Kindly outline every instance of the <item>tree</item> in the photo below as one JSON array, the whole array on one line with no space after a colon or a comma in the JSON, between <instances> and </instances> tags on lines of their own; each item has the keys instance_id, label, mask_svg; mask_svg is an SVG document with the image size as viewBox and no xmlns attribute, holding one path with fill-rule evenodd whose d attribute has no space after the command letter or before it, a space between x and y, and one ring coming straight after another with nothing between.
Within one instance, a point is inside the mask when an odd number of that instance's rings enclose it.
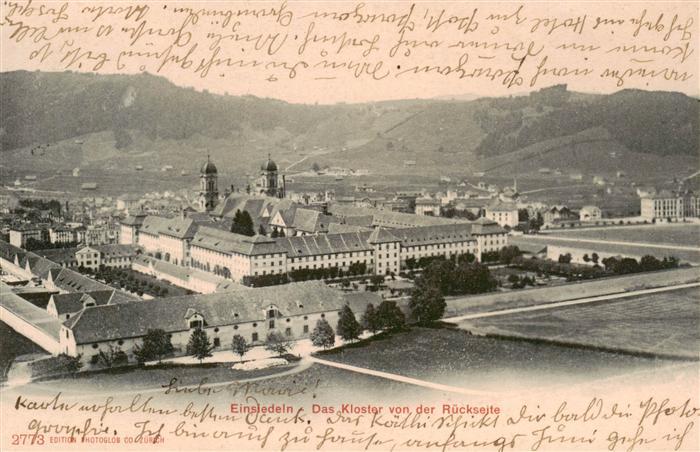
<instances>
[{"instance_id":1,"label":"tree","mask_svg":"<svg viewBox=\"0 0 700 452\"><path fill-rule=\"evenodd\" d=\"M241 211L239 208L234 215L233 222L231 228L231 232L238 234L249 236L255 236L254 225L252 218L249 213L245 210Z\"/></svg>"},{"instance_id":2,"label":"tree","mask_svg":"<svg viewBox=\"0 0 700 452\"><path fill-rule=\"evenodd\" d=\"M312 170L317 173L319 172L321 168L319 164L316 162L314 162L311 167Z\"/></svg>"},{"instance_id":3,"label":"tree","mask_svg":"<svg viewBox=\"0 0 700 452\"><path fill-rule=\"evenodd\" d=\"M405 327L405 316L403 313L394 301L384 300L379 306L376 312L377 323L380 329L384 329L392 331L401 329Z\"/></svg>"},{"instance_id":4,"label":"tree","mask_svg":"<svg viewBox=\"0 0 700 452\"><path fill-rule=\"evenodd\" d=\"M75 357L63 353L56 356L57 364L57 368L61 371L73 375L81 369L83 365L81 358L83 358L81 354Z\"/></svg>"},{"instance_id":5,"label":"tree","mask_svg":"<svg viewBox=\"0 0 700 452\"><path fill-rule=\"evenodd\" d=\"M313 345L322 347L325 349L329 348L333 346L335 342L335 335L333 330L329 323L323 318L318 320L315 327L310 336Z\"/></svg>"},{"instance_id":6,"label":"tree","mask_svg":"<svg viewBox=\"0 0 700 452\"><path fill-rule=\"evenodd\" d=\"M529 213L527 209L519 209L518 212L518 221L521 222L529 222Z\"/></svg>"},{"instance_id":7,"label":"tree","mask_svg":"<svg viewBox=\"0 0 700 452\"><path fill-rule=\"evenodd\" d=\"M244 338L241 335L237 334L233 336L232 343L232 349L235 353L239 355L242 361L245 354L249 351L250 347Z\"/></svg>"},{"instance_id":8,"label":"tree","mask_svg":"<svg viewBox=\"0 0 700 452\"><path fill-rule=\"evenodd\" d=\"M565 253L567 254L560 254L558 258L558 262L561 263L567 264L571 263L572 257L570 253Z\"/></svg>"},{"instance_id":9,"label":"tree","mask_svg":"<svg viewBox=\"0 0 700 452\"><path fill-rule=\"evenodd\" d=\"M201 328L196 328L192 333L186 348L186 353L191 356L193 356L199 360L201 365L204 358L212 356L211 352L214 348L211 344L205 331Z\"/></svg>"},{"instance_id":10,"label":"tree","mask_svg":"<svg viewBox=\"0 0 700 452\"><path fill-rule=\"evenodd\" d=\"M583 255L583 261L587 263L591 261L591 259L587 253Z\"/></svg>"},{"instance_id":11,"label":"tree","mask_svg":"<svg viewBox=\"0 0 700 452\"><path fill-rule=\"evenodd\" d=\"M378 291L381 285L384 281L384 276L382 275L373 275L370 277L370 281L372 289L371 290L376 292L377 291Z\"/></svg>"},{"instance_id":12,"label":"tree","mask_svg":"<svg viewBox=\"0 0 700 452\"><path fill-rule=\"evenodd\" d=\"M380 328L377 317L376 311L372 303L368 303L368 304L362 317L362 324L363 328L375 334Z\"/></svg>"},{"instance_id":13,"label":"tree","mask_svg":"<svg viewBox=\"0 0 700 452\"><path fill-rule=\"evenodd\" d=\"M271 234L271 238L277 238L279 237L279 233L277 228L274 228Z\"/></svg>"},{"instance_id":14,"label":"tree","mask_svg":"<svg viewBox=\"0 0 700 452\"><path fill-rule=\"evenodd\" d=\"M598 254L594 252L591 256L591 260L594 264L598 264L599 260L599 256Z\"/></svg>"},{"instance_id":15,"label":"tree","mask_svg":"<svg viewBox=\"0 0 700 452\"><path fill-rule=\"evenodd\" d=\"M286 353L291 349L292 345L292 341L284 336L283 334L277 331L271 331L266 338L266 342L265 349L278 355L282 355Z\"/></svg>"},{"instance_id":16,"label":"tree","mask_svg":"<svg viewBox=\"0 0 700 452\"><path fill-rule=\"evenodd\" d=\"M264 227L261 223L259 226L258 233L260 235L266 235L266 232Z\"/></svg>"},{"instance_id":17,"label":"tree","mask_svg":"<svg viewBox=\"0 0 700 452\"><path fill-rule=\"evenodd\" d=\"M441 318L446 307L446 304L442 293L438 287L426 283L416 284L416 286L410 298L409 306L411 313L411 318L419 324L426 324Z\"/></svg>"},{"instance_id":18,"label":"tree","mask_svg":"<svg viewBox=\"0 0 700 452\"><path fill-rule=\"evenodd\" d=\"M141 345L136 345L134 348L134 354L139 362L151 361L156 359L161 363L162 358L173 352L173 347L169 336L161 329L149 329L146 334Z\"/></svg>"},{"instance_id":19,"label":"tree","mask_svg":"<svg viewBox=\"0 0 700 452\"><path fill-rule=\"evenodd\" d=\"M110 344L107 351L100 350L98 354L100 362L107 368L111 368L115 365L120 365L128 363L128 357L124 351L122 351L120 347L116 347Z\"/></svg>"},{"instance_id":20,"label":"tree","mask_svg":"<svg viewBox=\"0 0 700 452\"><path fill-rule=\"evenodd\" d=\"M358 339L362 329L350 307L346 304L340 311L338 323L336 329L339 336L345 341L350 341Z\"/></svg>"},{"instance_id":21,"label":"tree","mask_svg":"<svg viewBox=\"0 0 700 452\"><path fill-rule=\"evenodd\" d=\"M506 265L510 265L513 259L518 256L522 254L522 253L517 246L511 246L506 246L501 249L499 253L499 259L501 263Z\"/></svg>"}]
</instances>

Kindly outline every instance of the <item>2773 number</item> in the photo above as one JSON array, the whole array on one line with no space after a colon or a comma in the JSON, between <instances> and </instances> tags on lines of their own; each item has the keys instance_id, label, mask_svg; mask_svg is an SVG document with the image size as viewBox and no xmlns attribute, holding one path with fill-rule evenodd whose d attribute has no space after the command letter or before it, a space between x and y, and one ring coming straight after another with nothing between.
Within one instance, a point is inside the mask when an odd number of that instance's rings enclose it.
<instances>
[{"instance_id":1,"label":"2773 number","mask_svg":"<svg viewBox=\"0 0 700 452\"><path fill-rule=\"evenodd\" d=\"M44 445L44 435L36 433L34 434L13 434L11 437L12 445Z\"/></svg>"}]
</instances>

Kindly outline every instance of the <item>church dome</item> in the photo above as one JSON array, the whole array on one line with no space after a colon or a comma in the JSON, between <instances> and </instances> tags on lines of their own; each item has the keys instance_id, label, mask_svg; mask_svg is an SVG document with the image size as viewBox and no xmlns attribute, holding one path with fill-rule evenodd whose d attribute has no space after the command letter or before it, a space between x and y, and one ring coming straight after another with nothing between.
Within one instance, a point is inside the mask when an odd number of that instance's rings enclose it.
<instances>
[{"instance_id":1,"label":"church dome","mask_svg":"<svg viewBox=\"0 0 700 452\"><path fill-rule=\"evenodd\" d=\"M277 171L278 170L277 166L273 160L268 156L268 158L266 162L261 166L261 170L271 172Z\"/></svg>"},{"instance_id":2,"label":"church dome","mask_svg":"<svg viewBox=\"0 0 700 452\"><path fill-rule=\"evenodd\" d=\"M204 174L215 174L217 173L217 169L213 162L210 161L209 156L204 164L201 169L201 173Z\"/></svg>"}]
</instances>

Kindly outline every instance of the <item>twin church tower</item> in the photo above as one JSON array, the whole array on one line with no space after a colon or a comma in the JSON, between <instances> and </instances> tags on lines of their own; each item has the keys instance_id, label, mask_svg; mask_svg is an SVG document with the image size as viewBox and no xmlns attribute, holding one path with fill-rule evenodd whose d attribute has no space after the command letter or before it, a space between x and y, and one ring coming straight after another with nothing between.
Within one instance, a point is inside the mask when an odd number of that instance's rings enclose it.
<instances>
[{"instance_id":1,"label":"twin church tower","mask_svg":"<svg viewBox=\"0 0 700 452\"><path fill-rule=\"evenodd\" d=\"M200 169L200 188L198 198L198 203L200 210L209 212L213 210L218 203L219 198L218 185L218 172L216 166L211 160L207 155L207 160ZM255 193L262 195L279 198L284 198L286 194L286 183L285 176L278 175L278 167L268 153L268 160L261 165L259 178L255 181Z\"/></svg>"}]
</instances>

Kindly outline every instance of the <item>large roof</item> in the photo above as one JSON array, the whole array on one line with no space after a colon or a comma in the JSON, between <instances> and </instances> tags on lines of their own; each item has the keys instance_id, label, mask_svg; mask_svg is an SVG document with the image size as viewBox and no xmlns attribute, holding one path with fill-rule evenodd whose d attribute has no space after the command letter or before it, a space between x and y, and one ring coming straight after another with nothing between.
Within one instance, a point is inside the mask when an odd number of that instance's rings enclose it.
<instances>
[{"instance_id":1,"label":"large roof","mask_svg":"<svg viewBox=\"0 0 700 452\"><path fill-rule=\"evenodd\" d=\"M202 227L197 231L190 245L216 251L226 253L236 253L248 255L277 253L281 252L275 244L275 240L262 236L258 235L251 237L233 233L210 227Z\"/></svg>"},{"instance_id":2,"label":"large roof","mask_svg":"<svg viewBox=\"0 0 700 452\"><path fill-rule=\"evenodd\" d=\"M292 225L294 229L308 233L328 232L328 227L330 223L340 223L339 218L327 215L326 215L319 211L311 209L297 208L299 209L295 209Z\"/></svg>"},{"instance_id":3,"label":"large roof","mask_svg":"<svg viewBox=\"0 0 700 452\"><path fill-rule=\"evenodd\" d=\"M325 234L315 235L275 238L277 246L284 252L286 252L288 257L297 257L361 251L371 250L372 246L367 243L371 232L361 232L359 233Z\"/></svg>"},{"instance_id":4,"label":"large roof","mask_svg":"<svg viewBox=\"0 0 700 452\"><path fill-rule=\"evenodd\" d=\"M273 304L279 311L282 317L305 315L339 310L346 301L343 292L330 288L323 283L314 281L238 291L157 299L144 302L115 305L107 305L87 308L63 324L72 330L77 344L81 344L127 338L141 337L150 329L162 329L168 332L184 331L189 329L187 318L193 312L199 313L205 321L205 327L213 327L252 322L265 322L267 308ZM376 294L371 300L377 305L381 300Z\"/></svg>"},{"instance_id":5,"label":"large roof","mask_svg":"<svg viewBox=\"0 0 700 452\"><path fill-rule=\"evenodd\" d=\"M343 219L346 223L350 222L352 217L372 217L372 226L383 226L391 228L402 228L439 225L448 224L467 223L467 220L451 219L440 217L411 214L371 208L350 206L337 203L334 203L329 206L329 212L333 215Z\"/></svg>"},{"instance_id":6,"label":"large roof","mask_svg":"<svg viewBox=\"0 0 700 452\"><path fill-rule=\"evenodd\" d=\"M114 290L102 290L104 291L99 291L84 293L76 293L56 294L52 296L58 315L77 312L83 309L85 303L94 302L97 306L109 304L114 296L115 292Z\"/></svg>"}]
</instances>

